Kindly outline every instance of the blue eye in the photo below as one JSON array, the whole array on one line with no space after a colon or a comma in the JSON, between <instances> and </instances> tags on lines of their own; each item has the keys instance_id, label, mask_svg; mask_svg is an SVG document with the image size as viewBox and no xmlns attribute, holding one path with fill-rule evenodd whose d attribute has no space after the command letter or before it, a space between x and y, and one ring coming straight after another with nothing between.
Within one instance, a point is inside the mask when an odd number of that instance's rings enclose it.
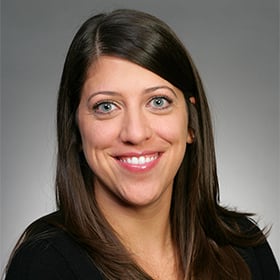
<instances>
[{"instance_id":1,"label":"blue eye","mask_svg":"<svg viewBox=\"0 0 280 280\"><path fill-rule=\"evenodd\" d=\"M172 102L170 99L170 98L165 97L161 96L157 97L152 98L150 102L149 101L149 106L155 109L164 109L169 107Z\"/></svg>"},{"instance_id":2,"label":"blue eye","mask_svg":"<svg viewBox=\"0 0 280 280\"><path fill-rule=\"evenodd\" d=\"M106 101L108 102L101 102L94 105L93 109L95 113L97 113L106 114L111 112L115 110L117 107L114 103L110 102Z\"/></svg>"}]
</instances>

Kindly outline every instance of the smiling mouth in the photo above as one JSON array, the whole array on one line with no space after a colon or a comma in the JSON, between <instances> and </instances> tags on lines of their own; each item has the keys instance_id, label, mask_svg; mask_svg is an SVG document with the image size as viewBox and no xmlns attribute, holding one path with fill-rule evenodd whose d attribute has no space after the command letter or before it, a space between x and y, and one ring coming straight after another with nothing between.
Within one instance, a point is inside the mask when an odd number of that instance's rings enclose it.
<instances>
[{"instance_id":1,"label":"smiling mouth","mask_svg":"<svg viewBox=\"0 0 280 280\"><path fill-rule=\"evenodd\" d=\"M155 153L157 154L150 155L132 156L127 156L121 157L123 156L118 157L118 159L121 163L131 165L137 166L138 165L144 165L149 164L153 162L159 158L159 153Z\"/></svg>"}]
</instances>

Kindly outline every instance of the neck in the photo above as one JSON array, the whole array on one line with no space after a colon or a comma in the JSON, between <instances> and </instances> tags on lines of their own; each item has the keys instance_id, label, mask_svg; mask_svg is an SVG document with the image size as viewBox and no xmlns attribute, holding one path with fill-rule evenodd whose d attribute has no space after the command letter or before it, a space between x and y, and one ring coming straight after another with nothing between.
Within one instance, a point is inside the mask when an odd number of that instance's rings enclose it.
<instances>
[{"instance_id":1,"label":"neck","mask_svg":"<svg viewBox=\"0 0 280 280\"><path fill-rule=\"evenodd\" d=\"M171 243L171 231L169 213L169 207L165 207L165 209L156 207L151 207L151 209L145 209L129 212L122 216L123 219L118 221L121 223L116 224L116 230L119 234L124 243L128 245L131 250L137 253L143 254L148 253L164 251L165 248L170 247ZM125 219L125 223L123 222Z\"/></svg>"},{"instance_id":2,"label":"neck","mask_svg":"<svg viewBox=\"0 0 280 280\"><path fill-rule=\"evenodd\" d=\"M106 218L117 234L119 238L134 260L148 273L155 279L182 279L182 272L180 262L178 259L176 247L172 240L170 221L170 215L171 193L167 193L167 199L160 200L151 205L143 207L135 207L116 204L112 201L98 201L99 206Z\"/></svg>"},{"instance_id":3,"label":"neck","mask_svg":"<svg viewBox=\"0 0 280 280\"><path fill-rule=\"evenodd\" d=\"M130 252L136 255L143 255L150 254L165 255L167 248L172 248L172 242L170 222L170 208L171 194L166 194L168 199L164 199L157 201L151 205L145 206L140 206L122 205L109 201L99 201L99 205L106 218L118 235L120 239Z\"/></svg>"}]
</instances>

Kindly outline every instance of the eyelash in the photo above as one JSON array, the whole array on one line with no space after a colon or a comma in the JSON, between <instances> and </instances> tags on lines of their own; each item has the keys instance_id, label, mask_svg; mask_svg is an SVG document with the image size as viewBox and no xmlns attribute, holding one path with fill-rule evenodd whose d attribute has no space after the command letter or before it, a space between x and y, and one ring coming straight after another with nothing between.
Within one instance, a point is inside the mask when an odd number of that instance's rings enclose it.
<instances>
[{"instance_id":1,"label":"eyelash","mask_svg":"<svg viewBox=\"0 0 280 280\"><path fill-rule=\"evenodd\" d=\"M161 95L157 96L153 96L149 101L147 107L151 108L154 110L163 110L168 109L173 102L173 100L169 97L164 95ZM102 114L106 115L111 113L118 107L114 101L108 100L105 100L95 103L92 108L95 113L103 115ZM159 107L151 105L152 102L158 100L162 101L162 100L168 104ZM108 111L104 111L100 109L101 108L99 107L103 105L107 105L116 107Z\"/></svg>"},{"instance_id":2,"label":"eyelash","mask_svg":"<svg viewBox=\"0 0 280 280\"><path fill-rule=\"evenodd\" d=\"M93 110L94 112L98 114L109 114L113 111L115 110L113 109L112 109L109 111L105 112L101 110L100 109L99 107L103 105L107 105L111 106L118 107L115 103L115 102L108 100L104 100L106 101L101 101L96 103L95 105L94 103Z\"/></svg>"},{"instance_id":3,"label":"eyelash","mask_svg":"<svg viewBox=\"0 0 280 280\"><path fill-rule=\"evenodd\" d=\"M151 104L153 101L158 100L164 100L164 102L168 102L166 103L168 104L161 107L153 107L157 110L161 110L168 109L169 107L173 102L173 101L170 97L163 95L159 95L161 96L156 96L152 97L148 103L149 104Z\"/></svg>"}]
</instances>

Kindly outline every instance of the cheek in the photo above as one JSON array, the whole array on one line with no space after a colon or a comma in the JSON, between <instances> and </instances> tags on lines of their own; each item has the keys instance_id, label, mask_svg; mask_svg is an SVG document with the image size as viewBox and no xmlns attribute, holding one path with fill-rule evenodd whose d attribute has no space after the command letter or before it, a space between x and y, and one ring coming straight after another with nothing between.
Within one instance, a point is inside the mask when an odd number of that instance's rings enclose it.
<instances>
[{"instance_id":1,"label":"cheek","mask_svg":"<svg viewBox=\"0 0 280 280\"><path fill-rule=\"evenodd\" d=\"M105 124L101 122L94 122L90 123L82 123L79 127L84 151L87 151L89 149L101 149L106 147L112 144L113 139L115 139L117 134L117 128L115 125L111 125L110 123Z\"/></svg>"},{"instance_id":2,"label":"cheek","mask_svg":"<svg viewBox=\"0 0 280 280\"><path fill-rule=\"evenodd\" d=\"M181 115L183 116L177 115L171 117L165 118L164 118L159 122L154 125L154 129L156 133L169 142L181 142L185 144L187 139L188 133L188 128L187 115Z\"/></svg>"}]
</instances>

